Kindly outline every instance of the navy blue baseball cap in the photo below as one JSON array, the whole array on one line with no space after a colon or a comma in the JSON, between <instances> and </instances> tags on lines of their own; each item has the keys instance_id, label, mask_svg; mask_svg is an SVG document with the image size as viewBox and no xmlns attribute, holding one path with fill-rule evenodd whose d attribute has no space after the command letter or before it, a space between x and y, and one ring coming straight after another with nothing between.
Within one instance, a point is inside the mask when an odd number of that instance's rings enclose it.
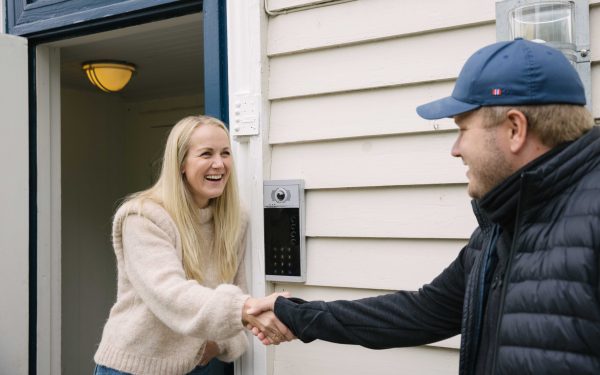
<instances>
[{"instance_id":1,"label":"navy blue baseball cap","mask_svg":"<svg viewBox=\"0 0 600 375\"><path fill-rule=\"evenodd\" d=\"M560 104L586 105L584 87L575 69L563 54L558 50L543 44L520 39L498 42L481 48L467 60L458 77L452 95L417 107L417 113L423 118L432 120L455 116L485 106Z\"/></svg>"}]
</instances>

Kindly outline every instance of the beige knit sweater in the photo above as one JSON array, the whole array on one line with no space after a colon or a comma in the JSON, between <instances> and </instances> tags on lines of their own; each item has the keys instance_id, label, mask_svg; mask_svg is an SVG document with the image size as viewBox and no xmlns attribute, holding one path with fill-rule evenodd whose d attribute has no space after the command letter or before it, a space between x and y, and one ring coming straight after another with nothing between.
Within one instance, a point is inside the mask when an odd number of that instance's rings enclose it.
<instances>
[{"instance_id":1,"label":"beige knit sweater","mask_svg":"<svg viewBox=\"0 0 600 375\"><path fill-rule=\"evenodd\" d=\"M117 298L104 327L102 338L94 358L96 363L128 373L150 375L184 374L192 370L200 361L206 340L216 341L222 352L218 358L224 361L231 361L238 357L246 350L248 343L241 320L242 307L248 296L237 286L230 284L217 285L216 279L217 269L210 252L203 252L204 273L206 281L201 285L196 281L186 279L182 264L182 252L180 236L176 226L168 213L160 205L146 200L141 208L134 202L125 203L116 213L113 223L113 246L116 254L118 274ZM213 249L213 230L212 209L209 207L198 211L202 229L201 249ZM244 256L246 223L244 219L243 235L239 243L239 256L240 262L234 283L245 289Z\"/></svg>"}]
</instances>

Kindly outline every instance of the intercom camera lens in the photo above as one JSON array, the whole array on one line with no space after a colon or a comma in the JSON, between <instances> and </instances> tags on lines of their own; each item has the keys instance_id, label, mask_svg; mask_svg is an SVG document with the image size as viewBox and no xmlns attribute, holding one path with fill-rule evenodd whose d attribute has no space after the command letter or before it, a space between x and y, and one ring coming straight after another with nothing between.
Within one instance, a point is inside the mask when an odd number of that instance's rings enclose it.
<instances>
[{"instance_id":1,"label":"intercom camera lens","mask_svg":"<svg viewBox=\"0 0 600 375\"><path fill-rule=\"evenodd\" d=\"M285 199L286 195L284 191L278 191L276 194L276 196L279 201L283 201Z\"/></svg>"}]
</instances>

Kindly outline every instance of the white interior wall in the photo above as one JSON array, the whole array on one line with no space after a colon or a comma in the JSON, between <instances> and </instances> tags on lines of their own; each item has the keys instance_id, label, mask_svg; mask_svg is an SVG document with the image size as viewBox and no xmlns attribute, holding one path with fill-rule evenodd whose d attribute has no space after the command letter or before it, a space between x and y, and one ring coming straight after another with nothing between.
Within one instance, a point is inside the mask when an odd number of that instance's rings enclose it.
<instances>
[{"instance_id":1,"label":"white interior wall","mask_svg":"<svg viewBox=\"0 0 600 375\"><path fill-rule=\"evenodd\" d=\"M117 98L99 93L92 93L63 89L61 94L62 110L61 144L62 148L62 345L62 374L81 374L93 372L93 354L110 306L115 297L116 271L110 243L110 229L111 217L117 201L123 194L122 177L124 173L121 161L123 157L123 136L125 109Z\"/></svg>"},{"instance_id":2,"label":"white interior wall","mask_svg":"<svg viewBox=\"0 0 600 375\"><path fill-rule=\"evenodd\" d=\"M116 268L114 255L110 241L111 220L119 201L128 194L149 187L157 170L166 134L175 122L186 115L202 113L201 96L194 96L127 102L116 96L63 89L62 94L62 313L62 375L91 374L93 370L93 355L100 340L102 328L116 295Z\"/></svg>"}]
</instances>

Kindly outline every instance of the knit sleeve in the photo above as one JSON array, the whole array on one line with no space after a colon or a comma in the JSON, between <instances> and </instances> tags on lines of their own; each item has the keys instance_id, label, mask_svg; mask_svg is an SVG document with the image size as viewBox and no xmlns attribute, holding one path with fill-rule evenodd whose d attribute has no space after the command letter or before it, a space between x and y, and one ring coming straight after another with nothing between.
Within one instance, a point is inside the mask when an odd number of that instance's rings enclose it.
<instances>
[{"instance_id":1,"label":"knit sleeve","mask_svg":"<svg viewBox=\"0 0 600 375\"><path fill-rule=\"evenodd\" d=\"M173 240L159 224L144 216L133 214L124 219L122 231L122 241L124 269L131 284L150 311L167 326L179 334L216 341L228 339L240 333L244 328L241 321L242 305L249 296L244 294L239 287L229 284L223 284L214 289L207 288L192 280L187 280L180 259L177 255Z\"/></svg>"},{"instance_id":2,"label":"knit sleeve","mask_svg":"<svg viewBox=\"0 0 600 375\"><path fill-rule=\"evenodd\" d=\"M248 341L246 333L242 331L236 335L231 338L224 341L217 342L218 345L221 351L221 353L217 358L222 361L227 362L231 362L239 357L247 350L248 346Z\"/></svg>"}]
</instances>

